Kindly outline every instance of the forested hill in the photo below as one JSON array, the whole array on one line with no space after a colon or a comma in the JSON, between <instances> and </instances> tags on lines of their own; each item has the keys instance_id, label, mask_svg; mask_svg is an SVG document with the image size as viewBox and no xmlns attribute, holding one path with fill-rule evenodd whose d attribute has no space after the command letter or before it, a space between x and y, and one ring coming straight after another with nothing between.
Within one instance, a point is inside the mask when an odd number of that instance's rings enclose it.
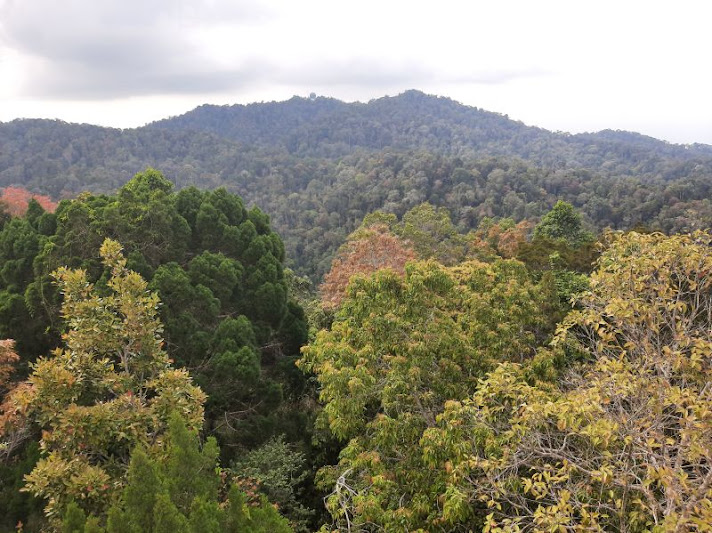
<instances>
[{"instance_id":1,"label":"forested hill","mask_svg":"<svg viewBox=\"0 0 712 533\"><path fill-rule=\"evenodd\" d=\"M84 190L96 192L111 192L127 182L132 175L150 166L159 167L169 175L186 176L182 183L203 179L212 173L222 172L231 165L240 152L233 142L203 133L146 129L142 128L125 130L82 124L71 124L57 120L25 119L0 124L0 186L21 185L36 192L41 191L56 197L73 195Z\"/></svg>"},{"instance_id":2,"label":"forested hill","mask_svg":"<svg viewBox=\"0 0 712 533\"><path fill-rule=\"evenodd\" d=\"M575 135L550 132L444 98L409 91L398 96L350 104L322 97L238 106L202 106L186 114L140 128L123 130L45 120L19 120L0 124L0 187L16 185L57 198L74 196L82 191L113 192L145 167L157 167L179 188L194 185L208 190L222 185L270 214L274 229L284 237L289 264L316 279L328 269L332 254L367 213L380 209L400 215L424 201L449 208L460 231L476 228L483 217L539 218L560 199L570 202L583 213L592 229L609 227L627 229L641 224L668 232L711 226L712 145L674 145L635 133L612 131Z\"/></svg>"},{"instance_id":3,"label":"forested hill","mask_svg":"<svg viewBox=\"0 0 712 533\"><path fill-rule=\"evenodd\" d=\"M247 144L283 147L292 154L320 157L339 157L357 149L380 150L385 148L434 150L454 155L477 154L516 156L540 164L599 169L613 161L625 166L632 176L652 171L651 165L667 158L680 162L698 158L712 158L712 147L704 145L675 145L635 133L606 130L598 133L573 135L552 132L511 120L507 116L460 104L448 98L427 95L419 91L411 90L394 97L385 97L366 103L346 103L330 98L320 97L306 98L294 97L288 101L226 106L203 105L183 115L157 122L150 126L176 130L188 129L207 132ZM647 168L637 166L647 162Z\"/></svg>"},{"instance_id":4,"label":"forested hill","mask_svg":"<svg viewBox=\"0 0 712 533\"><path fill-rule=\"evenodd\" d=\"M332 98L319 97L309 98L292 97L289 101L226 106L203 105L181 116L159 121L154 126L171 129L190 129L209 132L248 144L281 146L294 154L327 157L343 155L359 148L378 150L385 148L406 149L423 148L456 152L465 148L485 149L536 130L497 114L459 104L450 99L428 96L418 91L409 91L395 97L385 97L366 103L345 103Z\"/></svg>"},{"instance_id":5,"label":"forested hill","mask_svg":"<svg viewBox=\"0 0 712 533\"><path fill-rule=\"evenodd\" d=\"M167 119L140 128L123 130L49 120L18 120L0 124L0 186L23 185L43 193L70 195L82 190L111 191L148 165L160 168L180 185L192 182L206 187L229 182L235 174L245 170L252 172L286 157L336 160L348 154L385 151L425 151L460 157L517 157L539 167L554 169L587 169L601 174L669 180L688 176L693 171L712 171L712 145L675 145L635 133L606 130L600 132L574 135L527 126L506 116L459 104L453 100L412 90L394 97L385 97L366 103L346 103L326 97L305 98L295 97L287 101L227 106L203 105L183 115Z\"/></svg>"}]
</instances>

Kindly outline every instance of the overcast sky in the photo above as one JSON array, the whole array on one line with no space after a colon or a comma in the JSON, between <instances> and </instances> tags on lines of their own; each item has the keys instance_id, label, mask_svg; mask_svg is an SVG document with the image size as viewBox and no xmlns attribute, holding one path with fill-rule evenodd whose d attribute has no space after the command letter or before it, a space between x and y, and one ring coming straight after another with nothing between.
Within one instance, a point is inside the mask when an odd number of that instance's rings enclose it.
<instances>
[{"instance_id":1,"label":"overcast sky","mask_svg":"<svg viewBox=\"0 0 712 533\"><path fill-rule=\"evenodd\" d=\"M20 117L52 118L120 127L132 127L189 110L203 103L225 104L280 100L313 92L349 101L364 101L413 88L454 99L465 104L503 113L527 124L571 132L594 131L606 128L633 130L674 142L712 142L712 2L705 0L592 0L487 0L438 1L361 0L0 0L0 122Z\"/></svg>"}]
</instances>

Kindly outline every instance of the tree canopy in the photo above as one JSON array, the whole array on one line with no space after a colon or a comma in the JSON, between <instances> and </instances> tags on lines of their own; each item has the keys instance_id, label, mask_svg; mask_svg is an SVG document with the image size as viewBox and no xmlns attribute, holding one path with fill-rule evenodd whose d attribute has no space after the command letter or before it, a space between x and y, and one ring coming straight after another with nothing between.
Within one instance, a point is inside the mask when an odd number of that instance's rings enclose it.
<instances>
[{"instance_id":1,"label":"tree canopy","mask_svg":"<svg viewBox=\"0 0 712 533\"><path fill-rule=\"evenodd\" d=\"M605 228L632 229L640 225L669 233L711 226L710 179L712 172L712 148L704 145L675 145L634 133L605 130L597 133L572 135L525 126L504 116L411 90L394 97L378 99L366 104L349 104L326 98L309 99L296 97L288 101L239 106L202 106L187 114L141 128L120 130L42 120L20 120L0 125L0 186L19 186L57 199L75 196L84 190L109 194L123 186L127 177L150 166L162 169L178 187L225 188L260 206L271 217L272 228L284 238L290 267L318 283L330 266L332 256L365 215L378 209L400 216L422 202L449 209L460 232L475 229L485 216L536 221L561 199L577 207L595 232Z\"/></svg>"},{"instance_id":2,"label":"tree canopy","mask_svg":"<svg viewBox=\"0 0 712 533\"><path fill-rule=\"evenodd\" d=\"M292 361L306 337L306 323L300 307L289 300L283 271L284 247L279 237L270 229L269 218L257 208L246 209L241 198L222 189L208 192L190 188L174 193L172 184L154 169L137 174L113 196L84 194L74 200L61 202L54 214L41 212L12 220L0 231L0 336L15 339L24 365L58 345L62 331L61 299L50 273L63 265L84 270L88 281L105 287L109 270L97 259L100 245L106 237L118 240L126 250L127 266L144 276L163 302L159 310L167 352L179 367L189 369L210 398L206 406L209 425L219 427L224 442L259 443L267 439L280 423L277 410L286 395L277 379L268 376L268 369L284 359Z\"/></svg>"},{"instance_id":3,"label":"tree canopy","mask_svg":"<svg viewBox=\"0 0 712 533\"><path fill-rule=\"evenodd\" d=\"M712 259L710 234L700 232L685 236L613 234L591 280L591 289L563 322L556 339L558 345L570 343L584 355L584 362L551 387L531 383L518 365L500 365L470 399L450 403L424 441L434 461L448 461L450 474L447 503L452 522L468 514L474 501L486 504L490 510L485 531L551 530L702 531L712 527L711 415L710 376L710 292Z\"/></svg>"},{"instance_id":4,"label":"tree canopy","mask_svg":"<svg viewBox=\"0 0 712 533\"><path fill-rule=\"evenodd\" d=\"M323 469L322 482L334 490L326 504L338 524L363 527L372 522L388 529L434 527L442 518L437 500L444 486L444 474L425 463L420 442L424 432L434 424L447 401L467 398L477 387L479 381L498 359L520 361L533 356L538 330L544 323L540 308L547 296L531 279L522 264L511 260L499 260L490 265L474 262L448 268L433 262L408 264L404 279L391 270L382 270L369 277L356 277L349 285L347 295L330 329L319 332L314 342L303 350L302 367L315 373L320 384L320 398L324 405L320 422L347 445L341 451L339 464Z\"/></svg>"},{"instance_id":5,"label":"tree canopy","mask_svg":"<svg viewBox=\"0 0 712 533\"><path fill-rule=\"evenodd\" d=\"M563 201L559 200L534 228L534 237L541 237L556 240L562 240L570 246L575 247L582 245L593 240L593 235L584 229L581 214L576 211L572 205Z\"/></svg>"},{"instance_id":6,"label":"tree canopy","mask_svg":"<svg viewBox=\"0 0 712 533\"><path fill-rule=\"evenodd\" d=\"M44 456L26 478L28 491L47 500L46 513L51 517L61 516L71 500L81 501L86 511L99 512L105 509L124 478L131 451L138 445L153 446L160 444L161 436L166 430L170 413L176 410L194 429L202 426L205 395L191 380L186 371L172 368L160 334L162 328L157 314L158 299L156 294L147 292L147 284L138 274L127 269L118 242L106 240L101 249L103 261L110 272L106 285L109 294L101 295L82 270L60 269L56 274L63 296L62 315L68 326L62 348L34 363L26 387L15 388L8 406L23 415L19 423L37 424L42 431L40 443Z\"/></svg>"},{"instance_id":7,"label":"tree canopy","mask_svg":"<svg viewBox=\"0 0 712 533\"><path fill-rule=\"evenodd\" d=\"M77 199L61 201L55 213L44 212L38 204L21 217L11 218L0 230L0 336L13 339L17 356L11 396L2 391L2 425L8 424L0 469L3 500L0 510L0 529L28 519L43 498L50 497L61 510L80 492L84 499L77 500L86 512L107 504L116 488L111 481L127 466L130 452L139 439L141 425L148 423L159 436L162 419L148 407L130 411L129 406L160 397L155 368L133 368L130 358L112 370L113 355L106 353L96 363L84 352L103 349L120 340L117 319L111 318L111 309L124 297L115 293L113 268L100 259L100 248L107 237L119 241L124 249L121 268L145 280L144 290L152 292L153 315L141 318L145 332L155 325L161 339L160 354L174 368L169 387L179 387L189 371L194 385L206 392L204 429L220 440L224 464L280 434L297 447L309 449L311 412L301 405L306 379L293 364L308 334L305 314L289 295L283 268L284 248L280 238L270 229L269 218L257 208L244 206L241 198L222 189L208 192L192 188L177 192L159 172L150 169L135 176L114 195L81 194ZM85 305L66 299L70 291L81 292L101 310L88 318L72 319ZM23 476L33 470L37 500L16 492L24 484ZM136 370L149 382L134 390L119 377ZM109 461L103 474L92 463L97 455ZM69 491L60 487L71 471L77 473ZM54 392L35 396L40 381ZM83 339L79 348L66 346L67 339ZM82 384L74 372L88 372L80 375L95 384ZM16 387L14 382L32 374L31 381ZM61 402L78 403L64 414ZM56 369L64 364L74 365L69 373ZM127 356L139 352L132 346L124 346ZM78 474L80 470L95 477L88 482ZM44 450L50 454L35 465ZM42 440L42 451L31 445ZM22 418L34 423L16 425ZM92 493L81 493L83 483ZM72 395L65 387L78 387Z\"/></svg>"},{"instance_id":8,"label":"tree canopy","mask_svg":"<svg viewBox=\"0 0 712 533\"><path fill-rule=\"evenodd\" d=\"M622 131L568 136L534 129L496 115L411 91L399 97L352 105L321 98L251 106L210 107L144 128L122 131L39 121L0 123L0 185L18 185L64 198L55 209L30 198L23 214L0 200L0 340L0 369L0 530L58 530L86 532L185 531L401 531L708 531L711 523L710 425L710 235L690 230L711 225L710 180L712 151L703 145L679 147ZM172 180L150 167L123 184L128 173L159 162ZM639 232L593 234L606 227Z\"/></svg>"}]
</instances>

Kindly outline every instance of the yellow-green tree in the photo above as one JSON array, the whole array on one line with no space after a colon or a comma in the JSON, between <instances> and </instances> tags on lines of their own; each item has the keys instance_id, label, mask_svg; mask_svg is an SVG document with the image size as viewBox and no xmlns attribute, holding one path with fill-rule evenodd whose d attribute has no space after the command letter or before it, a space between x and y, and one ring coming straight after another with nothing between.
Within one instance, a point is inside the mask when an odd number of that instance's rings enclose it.
<instances>
[{"instance_id":1,"label":"yellow-green tree","mask_svg":"<svg viewBox=\"0 0 712 533\"><path fill-rule=\"evenodd\" d=\"M411 245L419 257L424 259L433 258L446 265L453 265L465 260L467 242L464 236L459 234L452 222L450 212L445 207L436 207L428 203L423 203L411 209L404 214L400 223L394 225L393 229L397 235Z\"/></svg>"},{"instance_id":2,"label":"yellow-green tree","mask_svg":"<svg viewBox=\"0 0 712 533\"><path fill-rule=\"evenodd\" d=\"M157 449L166 430L170 414L177 411L191 428L199 429L202 425L205 396L185 371L172 368L160 336L162 328L157 315L158 297L147 290L146 282L136 273L128 269L119 244L107 239L101 247L101 253L108 275L105 286L100 288L88 282L84 270L59 269L55 275L63 295L62 314L67 326L63 348L56 350L52 356L41 358L34 364L27 386L19 388L6 406L42 430L40 445L44 455L26 479L26 490L47 500L46 512L53 519L60 516L70 501L75 501L88 512L101 514L124 482L131 451L139 445L147 449Z\"/></svg>"},{"instance_id":3,"label":"yellow-green tree","mask_svg":"<svg viewBox=\"0 0 712 533\"><path fill-rule=\"evenodd\" d=\"M325 405L320 419L333 435L345 442L338 464L321 470L322 485L333 490L326 503L339 528L368 531L373 524L391 531L436 528L443 516L439 500L445 489L445 474L425 464L420 441L424 431L436 425L436 419L449 399L464 399L473 393L484 374L499 359L523 360L532 354L535 342L534 331L540 324L539 304L543 295L529 279L525 267L516 261L502 260L489 264L474 262L448 268L433 262L409 263L403 277L387 269L368 277L354 277L330 330L320 331L314 342L303 350L302 367L315 373L321 386L320 399Z\"/></svg>"},{"instance_id":4,"label":"yellow-green tree","mask_svg":"<svg viewBox=\"0 0 712 533\"><path fill-rule=\"evenodd\" d=\"M571 312L562 325L556 342L577 346L590 360L552 388L530 384L521 368L511 365L497 368L473 397L463 402L452 402L423 441L433 465L449 465L450 479L447 503L452 521L465 514L478 501L491 507L486 529L493 531L709 531L712 527L712 295L712 237L708 232L677 236L613 234L591 280L591 290L580 298L578 311Z\"/></svg>"}]
</instances>

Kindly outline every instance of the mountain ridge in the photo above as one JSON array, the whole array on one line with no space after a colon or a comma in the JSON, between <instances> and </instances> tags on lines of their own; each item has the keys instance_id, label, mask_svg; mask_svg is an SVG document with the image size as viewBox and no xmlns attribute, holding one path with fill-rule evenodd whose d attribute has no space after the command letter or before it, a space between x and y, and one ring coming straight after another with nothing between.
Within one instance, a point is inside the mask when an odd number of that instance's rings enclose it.
<instances>
[{"instance_id":1,"label":"mountain ridge","mask_svg":"<svg viewBox=\"0 0 712 533\"><path fill-rule=\"evenodd\" d=\"M509 122L527 130L533 130L559 137L572 138L617 140L624 142L639 143L642 138L648 143L654 142L660 146L681 147L697 150L703 150L706 154L712 154L712 145L698 142L688 143L676 143L631 130L605 128L601 130L576 133L558 130L550 130L540 126L526 124L520 120L512 119L508 115L461 103L449 97L429 94L416 89L410 89L393 96L385 96L372 99L367 102L356 101L348 102L327 96L305 97L296 95L286 100L262 102L253 102L246 104L202 104L183 113L150 122L142 126L127 128L104 126L86 122L73 122L55 118L17 118L7 121L0 120L0 127L20 123L55 123L71 127L75 126L90 127L118 132L141 130L147 128L181 129L199 121L201 114L214 115L227 112L232 114L243 112L250 116L254 110L276 110L299 106L327 105L329 110L341 110L373 107L377 112L383 111L384 104L400 100L421 101L435 101L439 104L445 104L458 111L471 112L484 116L495 117ZM324 116L324 108L318 110L320 115Z\"/></svg>"},{"instance_id":2,"label":"mountain ridge","mask_svg":"<svg viewBox=\"0 0 712 533\"><path fill-rule=\"evenodd\" d=\"M49 119L20 119L0 124L0 186L18 185L56 196L74 194L85 189L108 192L120 186L130 175L151 165L177 177L178 185L203 184L210 187L225 181L227 175L256 166L244 160L272 158L325 159L336 161L360 151L428 151L458 157L516 157L538 167L553 169L584 169L611 175L670 180L685 176L698 165L712 169L712 146L702 144L678 145L634 132L608 130L577 134L554 132L510 119L505 115L458 103L452 99L413 90L364 102L347 103L330 97L294 97L286 101L218 106L205 104L186 113L137 128L121 129Z\"/></svg>"},{"instance_id":3,"label":"mountain ridge","mask_svg":"<svg viewBox=\"0 0 712 533\"><path fill-rule=\"evenodd\" d=\"M472 125L473 119L481 119L486 125L497 121L500 128L522 135L540 134L560 139L615 140L640 146L643 139L649 149L654 142L656 149L683 148L687 151L692 150L703 155L712 155L712 146L701 143L683 144L672 143L633 131L605 129L595 132L574 133L553 131L537 126L527 125L506 115L463 104L445 96L430 95L418 90L412 89L394 96L386 96L365 102L344 102L334 98L322 96L311 98L295 96L286 101L259 103L218 105L204 104L180 115L149 123L144 127L153 128L181 129L185 128L209 132L246 143L284 140L291 133L309 133L303 131L287 132L277 136L273 135L268 139L255 137L255 128L260 134L260 126L265 126L265 122L275 122L274 116L283 116L286 111L297 111L297 115L292 117L291 127L304 128L306 124L318 122L314 127L323 127L319 121L329 118L333 121L352 120L347 124L352 125L355 118L372 118L377 115L395 118L394 109L403 103L409 104L416 113L424 114L423 118L432 118L434 111L441 114L445 111L452 113L447 118L458 125ZM395 143L395 147L402 147L403 143ZM375 148L367 144L360 147ZM383 148L387 142L376 148Z\"/></svg>"}]
</instances>

